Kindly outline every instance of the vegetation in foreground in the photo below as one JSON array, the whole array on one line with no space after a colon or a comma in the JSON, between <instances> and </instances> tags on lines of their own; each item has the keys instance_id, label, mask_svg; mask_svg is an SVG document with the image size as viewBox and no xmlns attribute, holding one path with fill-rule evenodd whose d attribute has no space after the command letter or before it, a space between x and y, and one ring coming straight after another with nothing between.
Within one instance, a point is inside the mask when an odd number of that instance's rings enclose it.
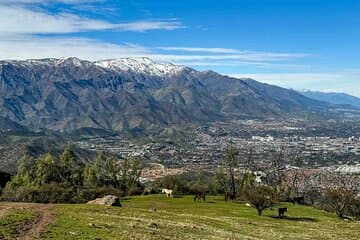
<instances>
[{"instance_id":1,"label":"vegetation in foreground","mask_svg":"<svg viewBox=\"0 0 360 240\"><path fill-rule=\"evenodd\" d=\"M162 195L150 195L127 198L122 200L122 208L87 205L59 205L55 207L57 218L56 222L50 226L44 239L357 239L360 235L360 221L347 221L340 219L334 214L308 207L286 203L281 204L271 210L265 210L260 217L254 208L246 206L243 202L224 202L223 197L208 197L206 202L194 202L192 196L185 196L177 198L167 198ZM279 206L289 208L285 218L277 218L277 210Z\"/></svg>"},{"instance_id":2,"label":"vegetation in foreground","mask_svg":"<svg viewBox=\"0 0 360 240\"><path fill-rule=\"evenodd\" d=\"M37 159L29 158L23 158L20 162L17 173L6 185L2 193L2 199L6 201L48 203L84 203L97 197L111 194L120 196L141 193L141 187L139 182L140 170L140 165L138 161L131 159L125 159L120 163L103 152L101 152L95 162L86 164L79 162L77 157L69 145L64 151L60 157L58 158L49 153L42 156Z\"/></svg>"},{"instance_id":3,"label":"vegetation in foreground","mask_svg":"<svg viewBox=\"0 0 360 240\"><path fill-rule=\"evenodd\" d=\"M0 218L0 239L5 239L3 240L10 239L14 239L14 237L18 235L19 232L27 223L35 218L35 214L32 212L28 210L24 209L18 209L12 211L8 214Z\"/></svg>"},{"instance_id":4,"label":"vegetation in foreground","mask_svg":"<svg viewBox=\"0 0 360 240\"><path fill-rule=\"evenodd\" d=\"M141 183L140 178L142 167L138 160L127 158L119 161L101 151L95 162L85 164L80 161L69 145L58 158L50 154L45 154L38 159L24 158L19 165L17 174L6 184L1 196L4 201L48 203L85 203L98 197L102 197L106 195L127 196L159 193L162 188L179 195L193 194L203 199L207 195L216 195L221 194L225 195L225 199L246 199L251 205L257 209L259 215L278 201L282 202L286 201L312 205L318 208L334 212L341 218L360 219L360 200L358 194L358 175L350 181L341 180L344 184L340 186L331 186L333 180L326 184L323 190L306 181L297 171L290 178L286 178L282 151L274 160L274 164L263 177L257 180L255 163L252 157L252 148L247 156L241 156L235 148L228 148L223 157L223 166L214 173L208 172L190 172L177 176L169 176L158 179L154 182ZM243 171L234 171L242 167ZM0 186L5 184L8 176Z\"/></svg>"}]
</instances>

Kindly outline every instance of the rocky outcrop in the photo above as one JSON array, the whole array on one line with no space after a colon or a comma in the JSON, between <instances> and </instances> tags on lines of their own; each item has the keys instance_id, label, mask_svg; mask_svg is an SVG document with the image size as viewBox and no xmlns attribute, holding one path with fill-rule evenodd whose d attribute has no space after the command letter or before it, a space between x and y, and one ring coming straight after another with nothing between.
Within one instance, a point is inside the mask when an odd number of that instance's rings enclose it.
<instances>
[{"instance_id":1,"label":"rocky outcrop","mask_svg":"<svg viewBox=\"0 0 360 240\"><path fill-rule=\"evenodd\" d=\"M99 205L108 206L112 206L121 207L120 198L116 196L112 195L108 195L101 198L98 198L94 200L88 202L87 204Z\"/></svg>"}]
</instances>

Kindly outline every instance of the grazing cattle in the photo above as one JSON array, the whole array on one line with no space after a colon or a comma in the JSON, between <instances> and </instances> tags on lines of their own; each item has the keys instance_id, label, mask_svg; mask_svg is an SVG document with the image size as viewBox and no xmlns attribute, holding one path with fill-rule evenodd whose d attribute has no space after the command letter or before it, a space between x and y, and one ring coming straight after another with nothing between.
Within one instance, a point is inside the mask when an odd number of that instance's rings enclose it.
<instances>
[{"instance_id":1,"label":"grazing cattle","mask_svg":"<svg viewBox=\"0 0 360 240\"><path fill-rule=\"evenodd\" d=\"M297 203L297 204L301 205L305 203L304 196L300 196L302 197L294 197L293 200L293 204Z\"/></svg>"},{"instance_id":2,"label":"grazing cattle","mask_svg":"<svg viewBox=\"0 0 360 240\"><path fill-rule=\"evenodd\" d=\"M202 199L204 203L206 200L206 194L204 193L198 193L194 195L194 202L199 201Z\"/></svg>"},{"instance_id":3,"label":"grazing cattle","mask_svg":"<svg viewBox=\"0 0 360 240\"><path fill-rule=\"evenodd\" d=\"M173 190L169 189L162 189L162 193L166 195L166 197L169 197L167 198L172 197L173 197Z\"/></svg>"},{"instance_id":4,"label":"grazing cattle","mask_svg":"<svg viewBox=\"0 0 360 240\"><path fill-rule=\"evenodd\" d=\"M229 200L235 200L235 198L236 198L234 194L230 192L225 192L225 201L227 202Z\"/></svg>"},{"instance_id":5,"label":"grazing cattle","mask_svg":"<svg viewBox=\"0 0 360 240\"><path fill-rule=\"evenodd\" d=\"M286 213L288 209L286 208L279 208L278 211L278 216L281 218L285 216L285 211Z\"/></svg>"}]
</instances>

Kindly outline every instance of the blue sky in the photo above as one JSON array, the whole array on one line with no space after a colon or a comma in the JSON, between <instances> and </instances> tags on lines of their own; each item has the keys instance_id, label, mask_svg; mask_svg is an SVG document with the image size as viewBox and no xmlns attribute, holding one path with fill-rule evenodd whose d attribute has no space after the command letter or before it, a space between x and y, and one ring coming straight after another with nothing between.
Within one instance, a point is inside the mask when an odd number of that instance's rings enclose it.
<instances>
[{"instance_id":1,"label":"blue sky","mask_svg":"<svg viewBox=\"0 0 360 240\"><path fill-rule=\"evenodd\" d=\"M110 0L0 0L0 59L16 59L75 56L85 59L95 60L112 58L146 56L158 61L168 61L193 67L199 70L211 69L221 73L238 77L251 77L260 81L296 89L309 89L327 91L341 91L360 96L360 1L336 0L251 0L245 1L225 0L221 1L185 0L180 1L160 0L155 1L145 0L140 1L132 0L117 1Z\"/></svg>"}]
</instances>

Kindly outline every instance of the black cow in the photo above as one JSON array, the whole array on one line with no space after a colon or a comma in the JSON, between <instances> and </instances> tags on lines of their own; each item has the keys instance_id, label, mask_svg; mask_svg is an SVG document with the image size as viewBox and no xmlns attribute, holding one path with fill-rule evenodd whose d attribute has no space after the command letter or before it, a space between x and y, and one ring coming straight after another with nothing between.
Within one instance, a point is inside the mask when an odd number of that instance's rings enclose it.
<instances>
[{"instance_id":1,"label":"black cow","mask_svg":"<svg viewBox=\"0 0 360 240\"><path fill-rule=\"evenodd\" d=\"M196 194L195 194L194 198L194 202L199 201L202 199L204 203L206 200L206 194L204 193L198 193Z\"/></svg>"},{"instance_id":2,"label":"black cow","mask_svg":"<svg viewBox=\"0 0 360 240\"><path fill-rule=\"evenodd\" d=\"M278 216L281 218L285 216L285 212L289 211L288 210L287 208L278 208Z\"/></svg>"},{"instance_id":3,"label":"black cow","mask_svg":"<svg viewBox=\"0 0 360 240\"><path fill-rule=\"evenodd\" d=\"M304 196L300 196L302 197L294 197L293 200L293 204L298 203L296 204L303 205L305 202Z\"/></svg>"}]
</instances>

